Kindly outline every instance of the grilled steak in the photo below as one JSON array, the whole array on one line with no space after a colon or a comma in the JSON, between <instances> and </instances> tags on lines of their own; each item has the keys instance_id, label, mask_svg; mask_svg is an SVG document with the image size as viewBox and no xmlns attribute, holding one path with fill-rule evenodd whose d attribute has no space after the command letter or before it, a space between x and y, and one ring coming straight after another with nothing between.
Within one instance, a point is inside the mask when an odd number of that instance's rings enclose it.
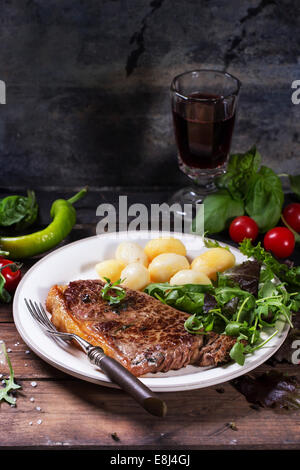
<instances>
[{"instance_id":1,"label":"grilled steak","mask_svg":"<svg viewBox=\"0 0 300 470\"><path fill-rule=\"evenodd\" d=\"M145 293L135 291L130 289L126 289L126 297L120 305L110 306L107 301L103 299L100 292L105 283L99 280L80 280L72 282L67 286L53 286L48 295L46 304L48 311L52 314L51 320L58 330L77 334L96 346L101 346L106 354L114 358L121 363L137 377L147 373L162 372L179 369L189 364L211 366L228 360L228 353L235 340L226 336L213 333L203 339L205 335L193 335L184 330L184 323L189 315L164 304Z\"/></svg>"}]
</instances>

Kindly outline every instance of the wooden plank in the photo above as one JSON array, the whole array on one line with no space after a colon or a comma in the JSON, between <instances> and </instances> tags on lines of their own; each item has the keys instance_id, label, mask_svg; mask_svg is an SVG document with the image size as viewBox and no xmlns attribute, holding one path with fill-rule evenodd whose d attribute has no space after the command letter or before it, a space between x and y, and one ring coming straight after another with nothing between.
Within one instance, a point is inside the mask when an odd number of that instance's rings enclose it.
<instances>
[{"instance_id":1,"label":"wooden plank","mask_svg":"<svg viewBox=\"0 0 300 470\"><path fill-rule=\"evenodd\" d=\"M246 400L227 383L224 387L224 393L220 394L212 387L195 391L162 394L168 405L168 416L163 419L154 417L148 414L129 397L122 392L83 382L76 379L72 381L37 381L37 387L33 388L27 380L22 382L22 390L19 394L16 408L11 407L4 402L1 406L0 448L10 447L59 448L78 448L133 447L163 449L197 448L202 449L222 448L245 449L258 448L271 449L300 448L300 415L295 413L278 414L271 410L257 411L250 407ZM115 432L120 440L116 442L111 436ZM238 430L231 429L229 423L234 423ZM38 419L43 421L38 425ZM35 401L30 401L31 396Z\"/></svg>"},{"instance_id":2,"label":"wooden plank","mask_svg":"<svg viewBox=\"0 0 300 470\"><path fill-rule=\"evenodd\" d=\"M47 378L59 378L66 377L66 375L39 358L23 341L18 333L14 324L12 323L2 323L0 326L0 340L4 341L7 349L9 352L9 356L14 369L15 375L18 380L23 379L31 379L36 378L40 379ZM7 373L7 366L0 363L0 373Z\"/></svg>"}]
</instances>

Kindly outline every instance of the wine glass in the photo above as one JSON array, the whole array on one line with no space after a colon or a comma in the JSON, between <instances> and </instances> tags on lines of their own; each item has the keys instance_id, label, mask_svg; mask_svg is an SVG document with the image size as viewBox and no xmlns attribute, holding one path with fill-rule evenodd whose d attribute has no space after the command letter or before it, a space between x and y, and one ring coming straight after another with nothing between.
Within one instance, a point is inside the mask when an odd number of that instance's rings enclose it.
<instances>
[{"instance_id":1,"label":"wine glass","mask_svg":"<svg viewBox=\"0 0 300 470\"><path fill-rule=\"evenodd\" d=\"M178 153L179 168L193 181L194 185L180 190L173 195L171 202L178 202L182 204L192 204L201 203L206 195L215 190L215 178L225 172L226 164L229 155L235 120L237 104L241 83L238 79L229 73L215 70L202 69L183 73L175 77L171 84L171 94L173 121Z\"/></svg>"}]
</instances>

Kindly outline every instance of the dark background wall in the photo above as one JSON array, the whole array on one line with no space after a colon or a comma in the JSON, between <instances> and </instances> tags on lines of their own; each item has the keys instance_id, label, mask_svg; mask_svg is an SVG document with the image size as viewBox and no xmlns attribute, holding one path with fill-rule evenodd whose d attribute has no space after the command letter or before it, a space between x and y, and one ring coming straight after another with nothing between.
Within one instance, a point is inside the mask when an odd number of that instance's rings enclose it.
<instances>
[{"instance_id":1,"label":"dark background wall","mask_svg":"<svg viewBox=\"0 0 300 470\"><path fill-rule=\"evenodd\" d=\"M178 171L170 112L169 87L172 77L183 71L204 67L226 70L239 77L243 84L232 150L242 151L256 143L266 163L280 172L300 173L300 107L291 103L291 82L300 78L300 2L296 0L281 1L277 0L146 0L0 0L0 78L7 83L7 104L0 107L0 185L75 185L88 184L97 186L118 185L181 185L187 178Z\"/></svg>"}]
</instances>

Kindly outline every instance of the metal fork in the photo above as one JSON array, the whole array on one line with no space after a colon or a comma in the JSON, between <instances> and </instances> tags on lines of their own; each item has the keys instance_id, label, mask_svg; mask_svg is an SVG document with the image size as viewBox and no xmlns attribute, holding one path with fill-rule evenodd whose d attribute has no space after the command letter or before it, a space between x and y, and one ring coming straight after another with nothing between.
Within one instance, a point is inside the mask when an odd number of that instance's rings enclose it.
<instances>
[{"instance_id":1,"label":"metal fork","mask_svg":"<svg viewBox=\"0 0 300 470\"><path fill-rule=\"evenodd\" d=\"M97 365L113 382L117 384L125 391L129 394L147 411L151 414L162 417L166 415L167 409L166 403L158 397L136 377L118 362L112 358L106 355L101 347L96 347L91 344L77 335L72 333L59 332L50 321L42 304L30 300L24 299L28 310L32 316L41 326L48 335L66 341L75 340L85 352L91 363Z\"/></svg>"}]
</instances>

